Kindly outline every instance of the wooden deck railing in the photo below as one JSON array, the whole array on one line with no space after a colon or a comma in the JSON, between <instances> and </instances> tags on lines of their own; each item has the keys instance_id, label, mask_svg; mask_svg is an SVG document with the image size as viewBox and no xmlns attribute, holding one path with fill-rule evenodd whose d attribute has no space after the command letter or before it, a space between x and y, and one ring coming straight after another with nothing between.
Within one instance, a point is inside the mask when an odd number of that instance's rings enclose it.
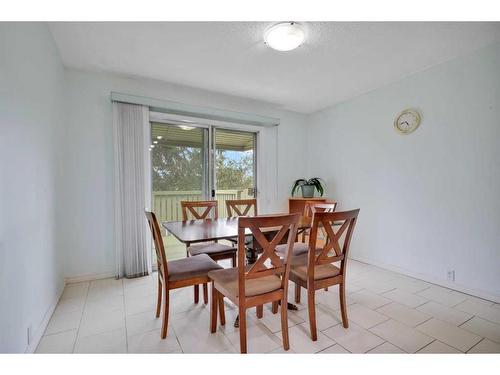
<instances>
[{"instance_id":1,"label":"wooden deck railing","mask_svg":"<svg viewBox=\"0 0 500 375\"><path fill-rule=\"evenodd\" d=\"M153 191L152 196L152 207L159 221L177 221L182 220L182 213L180 205L180 202L184 200L189 201L202 200L202 191ZM229 199L241 199L252 198L248 193L248 189L233 190L216 190L216 198L218 201L219 218L227 217L227 213L225 201Z\"/></svg>"}]
</instances>

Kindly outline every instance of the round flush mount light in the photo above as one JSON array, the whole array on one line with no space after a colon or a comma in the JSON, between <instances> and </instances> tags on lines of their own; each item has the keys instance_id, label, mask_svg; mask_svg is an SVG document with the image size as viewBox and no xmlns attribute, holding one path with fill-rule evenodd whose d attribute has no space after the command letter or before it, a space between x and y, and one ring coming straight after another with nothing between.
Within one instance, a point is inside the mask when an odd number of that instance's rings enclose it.
<instances>
[{"instance_id":1,"label":"round flush mount light","mask_svg":"<svg viewBox=\"0 0 500 375\"><path fill-rule=\"evenodd\" d=\"M294 49L300 46L304 42L305 36L303 29L300 25L294 22L285 22L276 24L271 27L265 32L264 39L266 44L270 47L276 50L281 51L289 51Z\"/></svg>"}]
</instances>

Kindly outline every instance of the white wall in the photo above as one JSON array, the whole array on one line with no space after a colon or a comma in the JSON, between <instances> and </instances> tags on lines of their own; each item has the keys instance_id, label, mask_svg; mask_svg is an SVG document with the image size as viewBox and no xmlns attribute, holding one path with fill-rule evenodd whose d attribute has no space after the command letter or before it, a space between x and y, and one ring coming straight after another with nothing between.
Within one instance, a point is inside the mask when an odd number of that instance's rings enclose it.
<instances>
[{"instance_id":1,"label":"white wall","mask_svg":"<svg viewBox=\"0 0 500 375\"><path fill-rule=\"evenodd\" d=\"M59 167L60 145L63 134L63 111L61 104L63 99L64 71L50 33L45 24L33 23L16 24L0 23L0 352L24 352L27 348L27 330L31 325L34 337L41 333L39 329L44 319L49 317L63 287L62 264L56 234L57 229L58 180L61 176Z\"/></svg>"},{"instance_id":2,"label":"white wall","mask_svg":"<svg viewBox=\"0 0 500 375\"><path fill-rule=\"evenodd\" d=\"M306 167L304 142L305 136L303 124L304 116L280 110L271 105L258 102L243 98L238 98L187 87L143 79L103 73L94 73L68 69L66 76L66 106L68 112L64 191L63 196L66 215L62 224L63 242L66 256L65 261L65 277L75 277L89 275L115 274L114 231L113 215L114 209L114 165L110 92L114 91L197 105L258 114L281 118L281 124L278 128L278 166L279 170L278 187L278 200L272 203L271 209L275 211L286 211L286 200L293 180L303 175ZM260 189L275 190L276 186L264 186Z\"/></svg>"},{"instance_id":3,"label":"white wall","mask_svg":"<svg viewBox=\"0 0 500 375\"><path fill-rule=\"evenodd\" d=\"M338 200L342 209L361 208L359 223L355 232L351 250L352 257L402 270L445 285L448 270L456 270L456 281L451 286L500 301L500 45L495 45L432 68L403 80L310 116L307 125L309 174L323 177L327 180L329 196ZM421 127L406 137L395 132L392 122L398 112L410 106L420 110L423 117Z\"/></svg>"}]
</instances>

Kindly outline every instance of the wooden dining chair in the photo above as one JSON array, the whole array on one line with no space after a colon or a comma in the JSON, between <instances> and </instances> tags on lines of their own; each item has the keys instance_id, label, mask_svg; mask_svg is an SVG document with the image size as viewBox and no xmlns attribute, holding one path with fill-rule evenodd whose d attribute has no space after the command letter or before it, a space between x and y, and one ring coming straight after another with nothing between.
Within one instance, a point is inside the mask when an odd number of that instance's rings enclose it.
<instances>
[{"instance_id":1,"label":"wooden dining chair","mask_svg":"<svg viewBox=\"0 0 500 375\"><path fill-rule=\"evenodd\" d=\"M217 241L208 241L210 242L196 243L186 243L186 252L187 257L200 255L201 254L206 254L215 261L227 259L231 259L233 268L236 266L236 247L218 243ZM184 222L190 219L202 220L211 218L215 220L218 219L218 201L181 201L182 217ZM199 299L199 285L194 285L194 304L198 303ZM203 291L204 303L208 305L208 287L206 283L203 286ZM201 208L201 212L197 210Z\"/></svg>"},{"instance_id":2,"label":"wooden dining chair","mask_svg":"<svg viewBox=\"0 0 500 375\"><path fill-rule=\"evenodd\" d=\"M295 295L300 294L300 287L306 288L308 296L308 308L311 337L313 341L317 341L317 334L315 308L315 291L334 285L339 285L339 291L341 311L343 326L348 329L348 321L345 294L345 280L348 253L350 243L360 209L350 211L340 212L314 212L309 242L309 251L303 258L303 262L296 262L292 266L290 273L290 280L294 282L296 288ZM323 227L327 237L323 246L318 246L317 240L319 227ZM340 222L340 227L335 231L334 226ZM339 267L333 264L340 262Z\"/></svg>"},{"instance_id":3,"label":"wooden dining chair","mask_svg":"<svg viewBox=\"0 0 500 375\"><path fill-rule=\"evenodd\" d=\"M252 216L258 216L257 205L257 199L239 199L237 200L226 200L226 205L228 217L232 217L249 216L250 211L252 210Z\"/></svg>"},{"instance_id":4,"label":"wooden dining chair","mask_svg":"<svg viewBox=\"0 0 500 375\"><path fill-rule=\"evenodd\" d=\"M238 222L238 266L234 268L214 271L209 273L212 283L211 316L211 333L216 332L217 318L217 308L222 309L219 314L224 315L222 301L225 296L239 307L239 315L240 349L241 353L247 353L246 324L246 312L248 308L260 306L270 302L277 306L277 302L281 301L281 321L284 350L289 350L288 324L287 319L287 295L291 253L296 235L300 214L296 213L284 215L271 215L252 217L239 217ZM245 267L245 249L244 242L246 229L249 229L264 251L256 262ZM288 234L288 251L283 259L277 256L275 249L277 244L284 238ZM267 228L272 228L276 233L273 238L269 241L264 234Z\"/></svg>"},{"instance_id":5,"label":"wooden dining chair","mask_svg":"<svg viewBox=\"0 0 500 375\"><path fill-rule=\"evenodd\" d=\"M237 200L226 200L226 206L228 217L232 217L249 216L250 212L254 216L258 216L257 203L257 199L239 199ZM248 235L245 238L245 245L249 246L254 236ZM237 245L237 238L232 238L228 240L233 243L235 247ZM232 266L235 267L235 265Z\"/></svg>"},{"instance_id":6,"label":"wooden dining chair","mask_svg":"<svg viewBox=\"0 0 500 375\"><path fill-rule=\"evenodd\" d=\"M306 201L305 206L303 217L309 218L312 222L312 217L315 212L334 212L337 204L336 202L327 203L315 201ZM302 242L294 242L293 252L292 256L300 256L308 252L309 246L305 241L305 237L304 233L306 230L304 230L302 236ZM284 256L286 249L286 244L278 245L276 249L278 254L282 257ZM311 229L307 229L308 233Z\"/></svg>"},{"instance_id":7,"label":"wooden dining chair","mask_svg":"<svg viewBox=\"0 0 500 375\"><path fill-rule=\"evenodd\" d=\"M163 318L161 332L161 338L164 339L167 335L169 311L169 291L173 289L208 283L209 279L207 275L209 271L222 269L223 268L219 265L206 254L202 254L198 256L169 261L166 260L164 245L157 219L154 213L147 211L145 213L151 232L157 257L158 275L158 291L156 313L158 319L163 305Z\"/></svg>"}]
</instances>

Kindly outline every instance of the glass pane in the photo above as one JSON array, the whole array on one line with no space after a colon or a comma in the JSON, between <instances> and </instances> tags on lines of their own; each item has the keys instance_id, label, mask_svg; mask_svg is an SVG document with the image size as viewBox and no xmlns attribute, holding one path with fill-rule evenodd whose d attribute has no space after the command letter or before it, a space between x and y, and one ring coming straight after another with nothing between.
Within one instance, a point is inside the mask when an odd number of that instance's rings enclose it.
<instances>
[{"instance_id":1,"label":"glass pane","mask_svg":"<svg viewBox=\"0 0 500 375\"><path fill-rule=\"evenodd\" d=\"M206 184L205 169L206 149L205 144L206 130L202 128L173 125L161 123L151 123L151 143L154 147L151 150L152 186L152 207L159 221L177 221L182 220L182 213L179 201L188 200L192 201L205 199L205 188ZM185 245L178 241L171 235L163 236L167 259L176 259L184 257L186 253ZM157 264L155 258L153 264Z\"/></svg>"},{"instance_id":2,"label":"glass pane","mask_svg":"<svg viewBox=\"0 0 500 375\"><path fill-rule=\"evenodd\" d=\"M216 198L219 203L219 217L227 217L227 213L225 201L235 199L245 199L254 198L255 186L255 133L229 130L216 128L215 133L215 166Z\"/></svg>"}]
</instances>

